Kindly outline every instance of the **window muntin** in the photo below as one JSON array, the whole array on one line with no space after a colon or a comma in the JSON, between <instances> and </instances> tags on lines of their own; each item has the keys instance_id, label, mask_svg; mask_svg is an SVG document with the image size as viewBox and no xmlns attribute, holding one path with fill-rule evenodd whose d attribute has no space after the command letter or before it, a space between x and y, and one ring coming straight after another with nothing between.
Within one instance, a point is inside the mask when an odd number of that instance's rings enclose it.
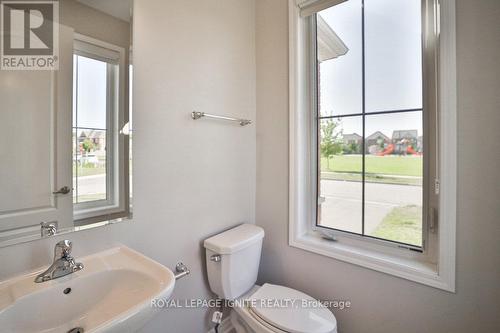
<instances>
[{"instance_id":1,"label":"window muntin","mask_svg":"<svg viewBox=\"0 0 500 333\"><path fill-rule=\"evenodd\" d=\"M323 20L347 47L347 53L330 59L318 59L317 65L318 73L318 162L318 205L316 223L317 228L339 231L406 244L418 249L423 247L424 202L423 177L424 140L423 121L423 92L421 4L420 0L401 1L397 0L350 0L319 12L316 16L316 21ZM328 125L336 129L328 131Z\"/></svg>"}]
</instances>

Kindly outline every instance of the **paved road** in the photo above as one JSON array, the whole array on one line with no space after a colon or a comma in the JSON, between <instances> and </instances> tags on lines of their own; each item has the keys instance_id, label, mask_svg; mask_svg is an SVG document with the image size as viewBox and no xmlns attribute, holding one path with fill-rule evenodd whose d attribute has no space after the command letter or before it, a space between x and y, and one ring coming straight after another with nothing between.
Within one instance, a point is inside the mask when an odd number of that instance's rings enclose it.
<instances>
[{"instance_id":1,"label":"paved road","mask_svg":"<svg viewBox=\"0 0 500 333\"><path fill-rule=\"evenodd\" d=\"M329 180L321 180L321 194L325 199L321 209L321 215L323 225L353 232L361 233L362 185L360 182ZM366 183L366 189L365 226L365 233L370 234L393 208L400 206L413 205L422 206L422 188L418 186L399 185L375 183Z\"/></svg>"},{"instance_id":2,"label":"paved road","mask_svg":"<svg viewBox=\"0 0 500 333\"><path fill-rule=\"evenodd\" d=\"M78 194L81 195L106 194L106 178L105 174L100 174L102 175L98 175L79 177L78 182ZM75 184L75 181L72 182Z\"/></svg>"},{"instance_id":3,"label":"paved road","mask_svg":"<svg viewBox=\"0 0 500 333\"><path fill-rule=\"evenodd\" d=\"M322 224L330 227L354 232L361 233L362 187L361 182L327 180L322 180L321 185L321 195L325 198L325 202L321 205ZM422 206L422 188L418 186L399 185L375 183L366 183L365 232L369 234L374 231L379 224L392 209L399 206L415 205ZM106 187L105 175L97 175L93 176L80 177L79 181L78 192L81 195L90 195L100 193L105 193Z\"/></svg>"}]
</instances>

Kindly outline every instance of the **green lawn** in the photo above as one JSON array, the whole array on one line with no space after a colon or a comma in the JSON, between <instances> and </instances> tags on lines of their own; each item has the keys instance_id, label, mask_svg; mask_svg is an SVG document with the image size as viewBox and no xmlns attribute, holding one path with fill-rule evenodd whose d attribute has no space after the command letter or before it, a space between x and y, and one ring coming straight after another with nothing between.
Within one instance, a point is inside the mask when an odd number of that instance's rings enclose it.
<instances>
[{"instance_id":1,"label":"green lawn","mask_svg":"<svg viewBox=\"0 0 500 333\"><path fill-rule=\"evenodd\" d=\"M411 206L399 207L394 208L383 220L370 236L372 236L418 246L422 246L422 207L414 205Z\"/></svg>"},{"instance_id":2,"label":"green lawn","mask_svg":"<svg viewBox=\"0 0 500 333\"><path fill-rule=\"evenodd\" d=\"M95 175L104 174L106 173L106 169L105 166L94 167L92 164L84 164L83 166L79 166L78 169L78 175L79 177ZM76 170L75 164L73 164L73 175L77 174L75 168Z\"/></svg>"},{"instance_id":3,"label":"green lawn","mask_svg":"<svg viewBox=\"0 0 500 333\"><path fill-rule=\"evenodd\" d=\"M400 184L415 185L421 185L422 169L422 157L416 156L373 156L369 155L365 157L366 179L369 182L376 182ZM326 179L342 180L361 181L362 159L361 155L335 155L330 158L328 162L326 158L321 158L321 169L322 173L321 178Z\"/></svg>"},{"instance_id":4,"label":"green lawn","mask_svg":"<svg viewBox=\"0 0 500 333\"><path fill-rule=\"evenodd\" d=\"M395 175L410 176L422 176L422 157L408 156L375 156L367 155L365 159L366 173ZM321 171L357 173L361 172L362 166L362 159L361 155L336 155L331 157L328 164L326 157L321 159Z\"/></svg>"}]
</instances>

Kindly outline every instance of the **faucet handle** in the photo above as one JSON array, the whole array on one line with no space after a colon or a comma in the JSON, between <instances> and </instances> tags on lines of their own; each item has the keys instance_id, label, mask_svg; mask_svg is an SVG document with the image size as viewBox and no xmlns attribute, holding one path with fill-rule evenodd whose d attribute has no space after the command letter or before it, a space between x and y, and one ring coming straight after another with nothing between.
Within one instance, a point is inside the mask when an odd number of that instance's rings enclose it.
<instances>
[{"instance_id":1,"label":"faucet handle","mask_svg":"<svg viewBox=\"0 0 500 333\"><path fill-rule=\"evenodd\" d=\"M62 240L55 245L54 252L54 259L64 258L65 257L69 257L71 253L72 249L72 242L68 240Z\"/></svg>"}]
</instances>

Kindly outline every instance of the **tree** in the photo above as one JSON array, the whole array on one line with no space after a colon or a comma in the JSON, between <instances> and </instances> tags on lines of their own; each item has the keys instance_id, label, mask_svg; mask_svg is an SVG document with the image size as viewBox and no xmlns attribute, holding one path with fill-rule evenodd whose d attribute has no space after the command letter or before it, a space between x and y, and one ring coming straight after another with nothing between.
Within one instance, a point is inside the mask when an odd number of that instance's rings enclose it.
<instances>
[{"instance_id":1,"label":"tree","mask_svg":"<svg viewBox=\"0 0 500 333\"><path fill-rule=\"evenodd\" d=\"M85 139L82 143L82 149L87 153L91 152L94 148L94 144L91 140L87 139Z\"/></svg>"},{"instance_id":2,"label":"tree","mask_svg":"<svg viewBox=\"0 0 500 333\"><path fill-rule=\"evenodd\" d=\"M320 147L321 155L327 159L327 168L330 169L329 161L332 155L340 154L342 151L342 142L341 138L342 134L342 130L340 127L341 123L340 120L336 121L332 119L328 119L327 121L322 122L321 127L321 140Z\"/></svg>"},{"instance_id":3,"label":"tree","mask_svg":"<svg viewBox=\"0 0 500 333\"><path fill-rule=\"evenodd\" d=\"M346 154L359 154L360 152L360 145L355 142L350 142L352 143L345 144L343 147L343 153Z\"/></svg>"}]
</instances>

